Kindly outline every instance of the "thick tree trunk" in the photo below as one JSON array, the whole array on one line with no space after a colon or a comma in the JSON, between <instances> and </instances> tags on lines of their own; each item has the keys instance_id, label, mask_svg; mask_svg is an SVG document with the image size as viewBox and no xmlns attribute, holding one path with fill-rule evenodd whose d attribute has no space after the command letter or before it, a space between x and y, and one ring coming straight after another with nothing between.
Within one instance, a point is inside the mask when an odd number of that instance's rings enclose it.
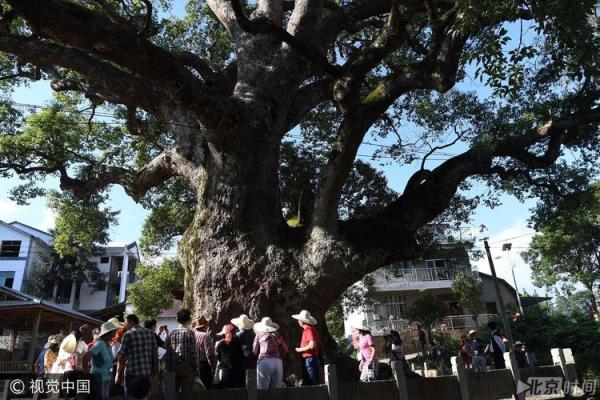
<instances>
[{"instance_id":1,"label":"thick tree trunk","mask_svg":"<svg viewBox=\"0 0 600 400\"><path fill-rule=\"evenodd\" d=\"M587 288L590 298L591 305L592 311L594 315L598 315L599 313L598 306L596 301L596 297L594 291L593 284L592 286L588 286Z\"/></svg>"},{"instance_id":2,"label":"thick tree trunk","mask_svg":"<svg viewBox=\"0 0 600 400\"><path fill-rule=\"evenodd\" d=\"M331 304L343 293L349 283L346 279L333 279L324 267L335 261L336 250L330 245L314 245L307 250L306 231L289 229L282 217L278 195L278 188L276 151L268 151L269 144L262 144L263 152L248 148L256 144L246 143L247 152L236 157L213 158L209 176L204 174L198 195L198 210L192 223L184 234L179 246L179 255L186 272L184 303L198 316L202 315L211 321L211 329L216 330L243 312L256 320L268 315L278 323L291 351L287 361L292 367L290 372L298 373L299 357L293 350L299 345L301 330L291 315L307 309L319 320L325 344L330 348L334 345L324 324L324 315Z\"/></svg>"}]
</instances>

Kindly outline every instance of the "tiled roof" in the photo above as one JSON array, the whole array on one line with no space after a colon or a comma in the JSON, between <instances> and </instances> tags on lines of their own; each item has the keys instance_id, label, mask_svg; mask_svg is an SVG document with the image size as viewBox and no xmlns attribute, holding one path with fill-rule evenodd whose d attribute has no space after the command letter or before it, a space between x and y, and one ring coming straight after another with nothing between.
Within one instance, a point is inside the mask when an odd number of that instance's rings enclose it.
<instances>
[{"instance_id":1,"label":"tiled roof","mask_svg":"<svg viewBox=\"0 0 600 400\"><path fill-rule=\"evenodd\" d=\"M177 312L181 310L183 306L182 307L182 302L179 300L174 300L173 305L169 308L163 311L158 317L161 318L172 318L176 317Z\"/></svg>"}]
</instances>

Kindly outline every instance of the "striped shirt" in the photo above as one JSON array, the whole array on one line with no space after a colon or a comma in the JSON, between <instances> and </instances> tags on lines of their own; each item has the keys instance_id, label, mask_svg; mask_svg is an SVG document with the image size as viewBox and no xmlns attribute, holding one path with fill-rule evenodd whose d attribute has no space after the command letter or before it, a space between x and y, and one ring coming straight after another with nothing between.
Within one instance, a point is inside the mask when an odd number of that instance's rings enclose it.
<instances>
[{"instance_id":1,"label":"striped shirt","mask_svg":"<svg viewBox=\"0 0 600 400\"><path fill-rule=\"evenodd\" d=\"M216 362L215 347L212 338L207 332L194 331L195 336L196 346L200 362L208 362L213 370L214 370L216 366Z\"/></svg>"}]
</instances>

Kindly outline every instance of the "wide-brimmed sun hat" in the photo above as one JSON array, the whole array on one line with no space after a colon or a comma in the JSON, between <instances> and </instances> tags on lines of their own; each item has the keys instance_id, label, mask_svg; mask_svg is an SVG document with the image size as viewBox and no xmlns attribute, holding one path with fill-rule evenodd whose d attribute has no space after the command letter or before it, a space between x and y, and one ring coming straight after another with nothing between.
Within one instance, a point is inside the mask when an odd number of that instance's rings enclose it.
<instances>
[{"instance_id":1,"label":"wide-brimmed sun hat","mask_svg":"<svg viewBox=\"0 0 600 400\"><path fill-rule=\"evenodd\" d=\"M235 333L237 330L237 328L232 324L227 324L223 326L222 330L218 333L215 335L220 336L222 336L228 333L235 334Z\"/></svg>"},{"instance_id":2,"label":"wide-brimmed sun hat","mask_svg":"<svg viewBox=\"0 0 600 400\"><path fill-rule=\"evenodd\" d=\"M100 337L119 328L121 324L115 324L114 321L108 320L110 321L108 321L101 325L101 327L100 331L98 335Z\"/></svg>"},{"instance_id":3,"label":"wide-brimmed sun hat","mask_svg":"<svg viewBox=\"0 0 600 400\"><path fill-rule=\"evenodd\" d=\"M208 321L207 320L203 315L192 322L192 327L195 329L199 329L203 328L208 325Z\"/></svg>"},{"instance_id":4,"label":"wide-brimmed sun hat","mask_svg":"<svg viewBox=\"0 0 600 400\"><path fill-rule=\"evenodd\" d=\"M263 317L262 320L254 325L255 330L259 332L274 332L278 330L280 325L272 321L273 320L269 317Z\"/></svg>"},{"instance_id":5,"label":"wide-brimmed sun hat","mask_svg":"<svg viewBox=\"0 0 600 400\"><path fill-rule=\"evenodd\" d=\"M353 323L352 323L351 327L358 330L365 331L371 331L371 330L367 325L367 321L363 320L364 321L357 321Z\"/></svg>"},{"instance_id":6,"label":"wide-brimmed sun hat","mask_svg":"<svg viewBox=\"0 0 600 400\"><path fill-rule=\"evenodd\" d=\"M45 343L44 348L45 349L49 349L53 343L50 341L54 339L55 335L50 335L47 340L47 343Z\"/></svg>"},{"instance_id":7,"label":"wide-brimmed sun hat","mask_svg":"<svg viewBox=\"0 0 600 400\"><path fill-rule=\"evenodd\" d=\"M467 335L467 336L471 336L478 333L477 332L476 330L470 330Z\"/></svg>"},{"instance_id":8,"label":"wide-brimmed sun hat","mask_svg":"<svg viewBox=\"0 0 600 400\"><path fill-rule=\"evenodd\" d=\"M251 330L254 326L255 325L254 321L249 318L246 314L241 314L239 317L231 319L231 323L233 324L240 329L247 330Z\"/></svg>"},{"instance_id":9,"label":"wide-brimmed sun hat","mask_svg":"<svg viewBox=\"0 0 600 400\"><path fill-rule=\"evenodd\" d=\"M64 352L68 353L72 353L76 350L77 346L77 341L76 337L72 334L70 334L64 338L61 343L60 347Z\"/></svg>"},{"instance_id":10,"label":"wide-brimmed sun hat","mask_svg":"<svg viewBox=\"0 0 600 400\"><path fill-rule=\"evenodd\" d=\"M309 311L306 310L302 310L299 314L296 314L292 315L292 319L293 318L304 323L311 325L315 325L317 324L317 320L313 317L312 316Z\"/></svg>"},{"instance_id":11,"label":"wide-brimmed sun hat","mask_svg":"<svg viewBox=\"0 0 600 400\"><path fill-rule=\"evenodd\" d=\"M48 342L52 344L61 344L61 343L64 339L65 336L62 334L55 334L57 335L53 335L49 338Z\"/></svg>"}]
</instances>

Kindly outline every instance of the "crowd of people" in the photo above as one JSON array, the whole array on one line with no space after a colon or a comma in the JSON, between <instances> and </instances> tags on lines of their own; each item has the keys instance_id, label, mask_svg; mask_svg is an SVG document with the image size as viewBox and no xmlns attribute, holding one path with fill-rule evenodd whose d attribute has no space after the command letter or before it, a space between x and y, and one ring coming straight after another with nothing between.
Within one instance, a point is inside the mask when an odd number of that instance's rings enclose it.
<instances>
[{"instance_id":1,"label":"crowd of people","mask_svg":"<svg viewBox=\"0 0 600 400\"><path fill-rule=\"evenodd\" d=\"M129 395L136 397L141 393L156 391L161 380L156 378L164 371L171 372L175 379L175 387L178 392L191 392L217 388L234 388L245 387L246 370L256 370L257 389L283 388L283 361L290 350L284 337L279 331L279 325L268 316L256 323L245 314L233 319L216 334L216 344L208 330L209 323L204 317L193 321L189 310L181 308L176 317L178 326L170 332L165 326L157 327L156 320L150 319L141 324L137 316L133 314L128 315L122 323L115 317L101 325L100 329L90 330L85 326L65 336L59 334L50 336L36 363L36 370L40 376L63 375L65 379L76 380L84 374L92 374L95 398L105 398L110 396ZM301 359L303 368L302 385L319 385L321 362L321 341L316 327L318 322L306 309L290 317L296 320L302 332L300 343L294 350ZM159 348L164 349L164 356L159 359ZM148 391L144 392L141 387L147 381Z\"/></svg>"},{"instance_id":2,"label":"crowd of people","mask_svg":"<svg viewBox=\"0 0 600 400\"><path fill-rule=\"evenodd\" d=\"M491 321L488 325L491 337L489 343L480 340L477 330L471 330L466 334L462 336L458 344L458 355L466 368L471 369L476 373L486 372L489 358L495 369L506 369L504 355L507 351L507 338L499 331L496 321ZM371 331L365 322L352 324L352 334L349 339L357 353L360 372L360 381L367 382L378 379L379 364ZM426 335L419 325L415 339L416 356L425 356L429 347L429 354L434 362L439 375L444 375L448 370L446 363L447 351L439 338L435 337L430 338L429 345L426 344ZM407 377L416 375L409 366L405 356L405 348L400 333L392 329L388 334L384 335L383 354L390 362L400 362ZM530 366L529 358L524 342L516 341L512 349L519 367L525 368Z\"/></svg>"}]
</instances>

